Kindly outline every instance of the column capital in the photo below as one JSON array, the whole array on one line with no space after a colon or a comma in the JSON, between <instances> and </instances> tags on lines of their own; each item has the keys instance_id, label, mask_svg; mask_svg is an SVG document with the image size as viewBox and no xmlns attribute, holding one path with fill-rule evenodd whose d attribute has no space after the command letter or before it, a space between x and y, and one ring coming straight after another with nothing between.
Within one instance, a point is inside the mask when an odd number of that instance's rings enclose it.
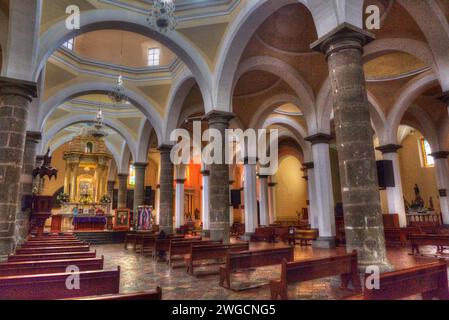
<instances>
[{"instance_id":1,"label":"column capital","mask_svg":"<svg viewBox=\"0 0 449 320\"><path fill-rule=\"evenodd\" d=\"M268 179L270 176L269 175L257 174L258 178L261 179Z\"/></svg>"},{"instance_id":2,"label":"column capital","mask_svg":"<svg viewBox=\"0 0 449 320\"><path fill-rule=\"evenodd\" d=\"M26 141L36 143L36 144L39 143L42 138L42 136L41 132L35 131L27 131L26 134Z\"/></svg>"},{"instance_id":3,"label":"column capital","mask_svg":"<svg viewBox=\"0 0 449 320\"><path fill-rule=\"evenodd\" d=\"M440 100L444 102L445 103L449 104L449 91L445 91L440 98Z\"/></svg>"},{"instance_id":4,"label":"column capital","mask_svg":"<svg viewBox=\"0 0 449 320\"><path fill-rule=\"evenodd\" d=\"M341 24L319 39L311 44L310 48L315 51L317 51L325 54L327 58L332 54L341 50L348 49L357 49L363 52L363 46L374 40L375 40L375 35L345 22Z\"/></svg>"},{"instance_id":5,"label":"column capital","mask_svg":"<svg viewBox=\"0 0 449 320\"><path fill-rule=\"evenodd\" d=\"M206 176L210 176L210 171L208 170L204 170L200 172L201 175Z\"/></svg>"},{"instance_id":6,"label":"column capital","mask_svg":"<svg viewBox=\"0 0 449 320\"><path fill-rule=\"evenodd\" d=\"M303 170L304 171L306 171L310 169L314 169L314 162L307 162L303 163L302 171Z\"/></svg>"},{"instance_id":7,"label":"column capital","mask_svg":"<svg viewBox=\"0 0 449 320\"><path fill-rule=\"evenodd\" d=\"M146 168L148 165L148 163L145 163L137 162L132 165L137 169L146 169Z\"/></svg>"},{"instance_id":8,"label":"column capital","mask_svg":"<svg viewBox=\"0 0 449 320\"><path fill-rule=\"evenodd\" d=\"M158 146L157 150L161 152L161 153L166 152L171 152L171 151L173 147L173 145L166 144L162 144Z\"/></svg>"},{"instance_id":9,"label":"column capital","mask_svg":"<svg viewBox=\"0 0 449 320\"><path fill-rule=\"evenodd\" d=\"M389 144L387 145L381 146L376 148L376 150L380 151L383 154L393 153L397 153L402 147L401 145L393 144Z\"/></svg>"},{"instance_id":10,"label":"column capital","mask_svg":"<svg viewBox=\"0 0 449 320\"><path fill-rule=\"evenodd\" d=\"M175 179L175 182L178 184L184 184L186 181L186 179Z\"/></svg>"},{"instance_id":11,"label":"column capital","mask_svg":"<svg viewBox=\"0 0 449 320\"><path fill-rule=\"evenodd\" d=\"M439 159L447 159L449 155L449 152L447 151L437 151L439 152L435 152L429 155L432 157L436 160Z\"/></svg>"},{"instance_id":12,"label":"column capital","mask_svg":"<svg viewBox=\"0 0 449 320\"><path fill-rule=\"evenodd\" d=\"M309 142L313 145L320 144L329 144L330 142L334 137L331 135L323 133L319 133L315 134L305 138L305 140Z\"/></svg>"},{"instance_id":13,"label":"column capital","mask_svg":"<svg viewBox=\"0 0 449 320\"><path fill-rule=\"evenodd\" d=\"M243 161L244 163L244 165L257 165L257 162L260 160L256 157L244 157Z\"/></svg>"},{"instance_id":14,"label":"column capital","mask_svg":"<svg viewBox=\"0 0 449 320\"><path fill-rule=\"evenodd\" d=\"M31 103L32 99L37 97L37 84L34 82L32 82L16 79L4 77L0 77L0 96L7 95L13 95L20 96L26 99Z\"/></svg>"},{"instance_id":15,"label":"column capital","mask_svg":"<svg viewBox=\"0 0 449 320\"><path fill-rule=\"evenodd\" d=\"M218 123L229 124L229 121L236 117L235 113L222 111L217 110L213 110L206 114L203 118L203 120L205 120L209 122L210 123Z\"/></svg>"},{"instance_id":16,"label":"column capital","mask_svg":"<svg viewBox=\"0 0 449 320\"><path fill-rule=\"evenodd\" d=\"M118 173L118 177L121 178L128 178L129 174L127 173Z\"/></svg>"}]
</instances>

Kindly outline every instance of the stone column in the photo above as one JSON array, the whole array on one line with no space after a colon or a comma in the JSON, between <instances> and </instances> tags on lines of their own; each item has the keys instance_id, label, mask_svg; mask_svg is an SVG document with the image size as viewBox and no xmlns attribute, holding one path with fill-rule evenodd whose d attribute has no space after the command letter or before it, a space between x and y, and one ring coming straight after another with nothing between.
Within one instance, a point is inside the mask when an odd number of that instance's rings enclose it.
<instances>
[{"instance_id":1,"label":"stone column","mask_svg":"<svg viewBox=\"0 0 449 320\"><path fill-rule=\"evenodd\" d=\"M324 37L313 44L312 48L317 49L325 53L328 62L332 91L334 110L334 115L344 211L347 251L358 250L359 268L375 265L384 270L392 269L387 259L377 177L377 172L373 141L373 131L371 125L369 109L362 58L363 45L375 37L371 34L348 24L342 24ZM319 182L319 178L315 177L315 181Z\"/></svg>"},{"instance_id":2,"label":"stone column","mask_svg":"<svg viewBox=\"0 0 449 320\"><path fill-rule=\"evenodd\" d=\"M260 225L265 226L269 226L270 222L269 208L268 185L268 176L266 175L259 175L259 191L260 213Z\"/></svg>"},{"instance_id":3,"label":"stone column","mask_svg":"<svg viewBox=\"0 0 449 320\"><path fill-rule=\"evenodd\" d=\"M159 225L160 221L160 185L158 184L155 191L155 207L154 209L156 210L155 215L156 215L155 218L156 225Z\"/></svg>"},{"instance_id":4,"label":"stone column","mask_svg":"<svg viewBox=\"0 0 449 320\"><path fill-rule=\"evenodd\" d=\"M386 188L386 193L387 197L388 207L389 214L398 214L400 227L407 227L407 222L404 201L400 168L398 153L398 151L403 146L391 144L375 148L383 153L383 160L388 160L392 161L394 174L395 187L390 187Z\"/></svg>"},{"instance_id":5,"label":"stone column","mask_svg":"<svg viewBox=\"0 0 449 320\"><path fill-rule=\"evenodd\" d=\"M184 205L185 185L186 179L176 179L176 184L175 205L175 228L177 229L179 228L185 224L184 213Z\"/></svg>"},{"instance_id":6,"label":"stone column","mask_svg":"<svg viewBox=\"0 0 449 320\"><path fill-rule=\"evenodd\" d=\"M174 166L171 161L170 154L172 146L163 145L159 148L161 160L160 177L160 201L159 220L160 230L165 232L168 235L173 233L173 193L174 171Z\"/></svg>"},{"instance_id":7,"label":"stone column","mask_svg":"<svg viewBox=\"0 0 449 320\"><path fill-rule=\"evenodd\" d=\"M129 174L120 174L119 172L118 177L118 197L117 208L120 209L126 209L127 207L127 192L128 180Z\"/></svg>"},{"instance_id":8,"label":"stone column","mask_svg":"<svg viewBox=\"0 0 449 320\"><path fill-rule=\"evenodd\" d=\"M231 227L234 223L234 208L232 204L231 193L230 191L229 200L229 219L230 225ZM230 179L229 184L230 189L231 191L233 187L232 187L235 181L231 180Z\"/></svg>"},{"instance_id":9,"label":"stone column","mask_svg":"<svg viewBox=\"0 0 449 320\"><path fill-rule=\"evenodd\" d=\"M335 240L336 232L334 208L334 204L332 184L332 179L329 149L329 143L332 138L330 135L319 133L306 138L312 145L312 151L314 166L314 174L313 174L316 198L316 219L314 225L319 229L319 238L313 242L313 247L327 248L331 248L335 247Z\"/></svg>"},{"instance_id":10,"label":"stone column","mask_svg":"<svg viewBox=\"0 0 449 320\"><path fill-rule=\"evenodd\" d=\"M36 84L7 78L0 78L0 261L5 260L7 256L14 250L15 242L15 231L16 213L22 208L19 208L20 182L22 172L25 144L25 139L29 104L36 95Z\"/></svg>"},{"instance_id":11,"label":"stone column","mask_svg":"<svg viewBox=\"0 0 449 320\"><path fill-rule=\"evenodd\" d=\"M210 232L209 201L209 180L210 172L207 170L203 170L201 171L202 177L202 210L203 236L208 237L210 236Z\"/></svg>"},{"instance_id":12,"label":"stone column","mask_svg":"<svg viewBox=\"0 0 449 320\"><path fill-rule=\"evenodd\" d=\"M221 147L222 163L214 163L209 165L210 176L209 177L209 202L210 224L210 235L212 240L223 240L224 243L230 243L229 206L229 200L230 194L228 180L229 182L229 165L226 164L225 149L226 145L225 140L225 131L229 126L229 122L235 115L231 113L218 111L212 111L203 118L209 122L209 129L213 129L220 133L221 137Z\"/></svg>"},{"instance_id":13,"label":"stone column","mask_svg":"<svg viewBox=\"0 0 449 320\"><path fill-rule=\"evenodd\" d=\"M273 181L273 176L271 176L270 181L268 184L269 189L268 190L269 210L270 224L272 224L276 221L277 217L276 210L276 199L275 188L277 184L277 183Z\"/></svg>"},{"instance_id":14,"label":"stone column","mask_svg":"<svg viewBox=\"0 0 449 320\"><path fill-rule=\"evenodd\" d=\"M112 201L113 199L114 189L115 185L115 181L108 181L107 184L107 194L111 199Z\"/></svg>"},{"instance_id":15,"label":"stone column","mask_svg":"<svg viewBox=\"0 0 449 320\"><path fill-rule=\"evenodd\" d=\"M306 175L307 179L308 202L309 202L308 209L309 221L312 229L318 229L318 217L316 213L316 198L315 181L314 162L308 162L303 164L303 170Z\"/></svg>"},{"instance_id":16,"label":"stone column","mask_svg":"<svg viewBox=\"0 0 449 320\"><path fill-rule=\"evenodd\" d=\"M447 159L449 155L449 152L445 151L438 151L440 152L435 152L430 155L435 159L435 165L437 181L439 192L440 207L442 216L443 224L449 224L449 199L448 195L449 185L449 180L448 182L449 176L448 163Z\"/></svg>"},{"instance_id":17,"label":"stone column","mask_svg":"<svg viewBox=\"0 0 449 320\"><path fill-rule=\"evenodd\" d=\"M138 208L139 206L143 206L145 201L145 176L146 168L148 165L148 163L134 163L135 172L135 176L134 197L133 210L134 222L137 222L137 218Z\"/></svg>"},{"instance_id":18,"label":"stone column","mask_svg":"<svg viewBox=\"0 0 449 320\"><path fill-rule=\"evenodd\" d=\"M33 186L33 178L32 173L35 168L36 149L37 145L41 139L41 132L32 132L28 131L26 134L25 148L24 150L23 165L21 179L21 199L32 196ZM22 244L26 239L28 235L29 227L30 210L22 210L21 201L19 204L18 210L16 218L16 244Z\"/></svg>"},{"instance_id":19,"label":"stone column","mask_svg":"<svg viewBox=\"0 0 449 320\"><path fill-rule=\"evenodd\" d=\"M257 197L256 174L256 164L251 164L252 162L245 158L244 171L244 193L245 215L245 226L246 238L248 238L255 233L255 230L259 225L257 213Z\"/></svg>"}]
</instances>

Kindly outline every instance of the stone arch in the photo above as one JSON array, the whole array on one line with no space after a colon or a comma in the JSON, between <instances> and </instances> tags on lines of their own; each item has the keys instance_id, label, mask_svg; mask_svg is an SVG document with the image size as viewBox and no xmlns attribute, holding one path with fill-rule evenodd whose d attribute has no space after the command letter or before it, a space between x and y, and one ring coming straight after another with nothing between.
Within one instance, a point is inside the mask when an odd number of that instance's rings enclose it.
<instances>
[{"instance_id":1,"label":"stone arch","mask_svg":"<svg viewBox=\"0 0 449 320\"><path fill-rule=\"evenodd\" d=\"M290 4L301 3L308 9L313 18L318 37L322 37L341 23L347 22L362 29L362 23L363 1L343 0L337 2L326 0L316 0L312 1L304 0L246 0L246 4L238 14L230 26L223 42L214 77L213 97L213 104L220 110L225 111L229 111L231 103L232 88L236 71L243 52L252 36L263 22L272 14L279 9Z\"/></svg>"},{"instance_id":2,"label":"stone arch","mask_svg":"<svg viewBox=\"0 0 449 320\"><path fill-rule=\"evenodd\" d=\"M82 123L93 123L95 122L91 115L78 115L66 119L56 123L57 124L52 125L51 129L44 133L42 141L42 147L46 149L48 146L48 144L55 135L62 130L72 125ZM137 153L136 143L125 127L118 122L106 117L103 121L105 125L117 132L124 140L128 145L133 156L136 159Z\"/></svg>"},{"instance_id":3,"label":"stone arch","mask_svg":"<svg viewBox=\"0 0 449 320\"><path fill-rule=\"evenodd\" d=\"M197 49L179 33L175 31L166 35L155 31L150 28L147 22L145 15L139 15L134 12L122 10L99 9L83 12L80 16L81 28L78 30L68 30L65 26L65 20L60 20L47 30L40 40L39 48L37 56L37 63L34 73L34 79L36 79L46 62L53 52L69 39L84 33L98 30L113 29L124 30L137 33L151 38L161 43L172 51L181 58L191 71L199 85L203 98L208 109L212 109L210 90L210 86L212 77L207 64Z\"/></svg>"},{"instance_id":4,"label":"stone arch","mask_svg":"<svg viewBox=\"0 0 449 320\"><path fill-rule=\"evenodd\" d=\"M287 63L274 57L262 56L250 58L242 62L239 66L234 79L233 89L242 75L250 71L257 70L268 72L277 76L288 84L295 92L299 100L297 106L300 107L306 118L308 123L310 123L313 127L315 115L315 98L312 88L297 70Z\"/></svg>"},{"instance_id":5,"label":"stone arch","mask_svg":"<svg viewBox=\"0 0 449 320\"><path fill-rule=\"evenodd\" d=\"M126 142L124 142L121 149L121 155L120 159L118 163L118 168L119 174L129 174L129 165L132 159L132 155Z\"/></svg>"},{"instance_id":6,"label":"stone arch","mask_svg":"<svg viewBox=\"0 0 449 320\"><path fill-rule=\"evenodd\" d=\"M423 110L423 109L416 105L411 105L407 111L415 118L417 122L420 126L420 128L418 128L428 141L433 151L434 150L440 150L440 142L437 129L431 118L428 113Z\"/></svg>"},{"instance_id":7,"label":"stone arch","mask_svg":"<svg viewBox=\"0 0 449 320\"><path fill-rule=\"evenodd\" d=\"M153 130L153 129L149 121L145 120L146 121L142 121L141 126L139 130L139 134L137 143L136 148L136 157L134 158L136 162L145 163L148 161L148 153L150 148L151 138Z\"/></svg>"},{"instance_id":8,"label":"stone arch","mask_svg":"<svg viewBox=\"0 0 449 320\"><path fill-rule=\"evenodd\" d=\"M167 115L164 122L164 137L168 140L172 131L176 129L179 123L183 105L186 98L190 91L196 83L195 79L190 72L186 71L181 76L172 87L169 101L168 106Z\"/></svg>"},{"instance_id":9,"label":"stone arch","mask_svg":"<svg viewBox=\"0 0 449 320\"><path fill-rule=\"evenodd\" d=\"M73 85L65 88L45 101L40 111L38 122L41 127L43 127L47 119L56 108L65 102L79 96L95 93L99 93L103 94L113 90L114 84L101 82L89 82L87 83L82 83ZM124 93L129 99L132 104L144 114L154 129L157 135L158 141L163 141L162 128L161 129L162 120L161 116L151 104L141 95L125 87Z\"/></svg>"},{"instance_id":10,"label":"stone arch","mask_svg":"<svg viewBox=\"0 0 449 320\"><path fill-rule=\"evenodd\" d=\"M435 74L429 71L414 78L407 83L402 89L396 101L387 118L386 137L390 142L398 139L396 137L398 128L404 115L407 110L411 105L416 98L424 92L429 89L436 84L438 84L437 78Z\"/></svg>"}]
</instances>

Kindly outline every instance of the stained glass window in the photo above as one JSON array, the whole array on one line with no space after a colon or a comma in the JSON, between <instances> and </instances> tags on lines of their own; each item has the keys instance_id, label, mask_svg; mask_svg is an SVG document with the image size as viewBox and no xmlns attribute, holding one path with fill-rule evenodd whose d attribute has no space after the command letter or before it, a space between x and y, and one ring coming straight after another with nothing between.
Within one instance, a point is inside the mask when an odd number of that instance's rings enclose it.
<instances>
[{"instance_id":1,"label":"stained glass window","mask_svg":"<svg viewBox=\"0 0 449 320\"><path fill-rule=\"evenodd\" d=\"M128 182L129 186L130 186L134 187L135 185L135 180L136 178L135 173L135 169L134 165L130 165L129 175Z\"/></svg>"}]
</instances>

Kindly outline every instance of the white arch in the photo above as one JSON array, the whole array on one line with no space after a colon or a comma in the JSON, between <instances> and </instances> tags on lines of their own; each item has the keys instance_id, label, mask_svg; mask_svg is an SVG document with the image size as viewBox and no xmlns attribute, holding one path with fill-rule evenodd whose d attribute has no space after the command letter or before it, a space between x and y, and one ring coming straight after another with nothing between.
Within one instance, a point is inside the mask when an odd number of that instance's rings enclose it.
<instances>
[{"instance_id":1,"label":"white arch","mask_svg":"<svg viewBox=\"0 0 449 320\"><path fill-rule=\"evenodd\" d=\"M93 93L105 93L110 92L113 88L114 84L101 82L90 82L86 83L75 84L65 88L45 101L39 113L39 117L38 122L42 128L50 115L55 109L65 102L74 98L75 97ZM144 97L128 88L125 88L124 93L129 99L131 103L139 109L147 118L154 129L158 138L158 141L162 141L163 136L161 127L162 119L160 115L152 105Z\"/></svg>"},{"instance_id":2,"label":"white arch","mask_svg":"<svg viewBox=\"0 0 449 320\"><path fill-rule=\"evenodd\" d=\"M52 53L63 44L67 40L81 34L92 31L106 29L116 29L125 30L138 33L151 38L161 43L177 54L189 68L197 81L201 90L207 108L212 109L210 90L211 81L212 77L208 65L198 50L179 33L175 31L168 34L164 35L151 29L147 23L146 16L125 10L95 9L97 10L84 11L80 16L81 28L78 30L68 30L65 26L65 17L64 17L47 30L40 40L39 50L37 60L37 65L34 72L34 79L37 79L39 73Z\"/></svg>"},{"instance_id":3,"label":"white arch","mask_svg":"<svg viewBox=\"0 0 449 320\"><path fill-rule=\"evenodd\" d=\"M279 9L290 4L301 3L308 9L312 16L314 21L318 36L321 37L325 35L340 24L346 22L362 29L362 23L363 1L357 0L251 0L245 0L245 5L237 15L233 22L229 27L222 44L222 49L217 60L218 61L213 83L213 102L217 109L224 111L228 111L231 104L230 98L234 79L234 75L243 52L252 36L263 22L272 14Z\"/></svg>"},{"instance_id":4,"label":"white arch","mask_svg":"<svg viewBox=\"0 0 449 320\"><path fill-rule=\"evenodd\" d=\"M80 115L73 116L62 120L52 125L52 127L46 132L44 132L42 139L42 144L43 148L47 148L49 143L54 136L62 130L72 125L80 123L90 123L95 122L91 115L84 114ZM121 123L110 118L106 117L103 121L105 125L109 127L118 133L124 140L129 146L134 158L137 154L136 147L136 142L126 128Z\"/></svg>"},{"instance_id":5,"label":"white arch","mask_svg":"<svg viewBox=\"0 0 449 320\"><path fill-rule=\"evenodd\" d=\"M420 131L425 137L428 141L430 145L432 150L439 151L440 147L439 139L436 127L428 113L418 106L416 105L411 105L407 111L412 115L413 115L416 120L421 126Z\"/></svg>"},{"instance_id":6,"label":"white arch","mask_svg":"<svg viewBox=\"0 0 449 320\"><path fill-rule=\"evenodd\" d=\"M144 120L146 121L142 121L141 126L139 131L139 135L137 143L136 157L134 158L136 162L142 163L146 163L148 160L148 154L150 146L151 137L153 129L148 121Z\"/></svg>"},{"instance_id":7,"label":"white arch","mask_svg":"<svg viewBox=\"0 0 449 320\"><path fill-rule=\"evenodd\" d=\"M119 174L129 174L129 166L132 156L129 149L128 145L124 142L121 149L121 156L119 162L117 162L118 166Z\"/></svg>"},{"instance_id":8,"label":"white arch","mask_svg":"<svg viewBox=\"0 0 449 320\"><path fill-rule=\"evenodd\" d=\"M171 89L167 112L166 115L163 128L164 132L164 141L169 139L171 132L177 127L182 109L185 99L196 82L193 76L190 71L185 71L178 79Z\"/></svg>"},{"instance_id":9,"label":"white arch","mask_svg":"<svg viewBox=\"0 0 449 320\"><path fill-rule=\"evenodd\" d=\"M315 98L312 88L297 70L287 63L274 57L264 56L259 56L257 57L250 58L242 62L239 66L234 79L234 87L242 75L253 70L259 70L271 73L284 80L295 92L299 100L299 105L297 105L305 115L307 122L313 126L315 115Z\"/></svg>"},{"instance_id":10,"label":"white arch","mask_svg":"<svg viewBox=\"0 0 449 320\"><path fill-rule=\"evenodd\" d=\"M416 98L424 92L429 89L436 84L438 84L438 80L434 73L428 71L414 78L407 83L403 88L396 101L387 118L387 127L386 138L390 141L397 141L397 131L403 117L405 113L410 106Z\"/></svg>"}]
</instances>

